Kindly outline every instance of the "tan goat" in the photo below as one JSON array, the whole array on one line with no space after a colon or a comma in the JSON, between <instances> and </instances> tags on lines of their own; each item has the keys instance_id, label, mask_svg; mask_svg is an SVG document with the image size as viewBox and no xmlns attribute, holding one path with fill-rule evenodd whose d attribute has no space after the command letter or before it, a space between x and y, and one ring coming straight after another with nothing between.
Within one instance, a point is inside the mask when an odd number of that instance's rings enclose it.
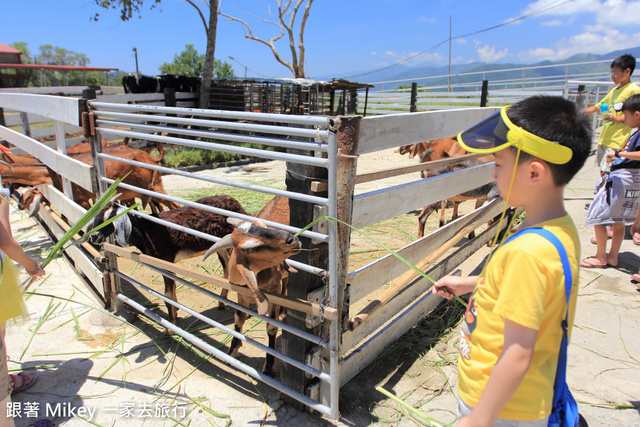
<instances>
[{"instance_id":1,"label":"tan goat","mask_svg":"<svg viewBox=\"0 0 640 427\"><path fill-rule=\"evenodd\" d=\"M253 298L238 294L238 303L247 308L252 302L256 302L258 313L280 321L284 312L280 306L269 303L262 291L282 294L286 294L290 267L284 261L298 251L301 245L298 239L290 233L283 231L267 228L259 218L252 223L229 218L228 221L238 226L231 235L226 236L214 245L204 256L203 260L213 253L231 249L226 274L230 283L247 286L251 291ZM288 214L288 198L276 197L261 211L286 207ZM236 309L235 317L235 330L240 333L248 316L245 312ZM275 372L275 357L267 353L263 372L273 376ZM267 331L270 348L275 349L275 343L278 327L267 322ZM228 353L236 358L243 341L234 337Z\"/></svg>"}]
</instances>

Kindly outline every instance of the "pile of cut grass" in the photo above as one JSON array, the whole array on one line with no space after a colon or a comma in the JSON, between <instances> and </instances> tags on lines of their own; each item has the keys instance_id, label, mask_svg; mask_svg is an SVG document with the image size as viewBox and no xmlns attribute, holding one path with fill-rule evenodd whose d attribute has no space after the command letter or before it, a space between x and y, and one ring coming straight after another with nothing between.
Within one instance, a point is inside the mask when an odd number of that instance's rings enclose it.
<instances>
[{"instance_id":1,"label":"pile of cut grass","mask_svg":"<svg viewBox=\"0 0 640 427\"><path fill-rule=\"evenodd\" d=\"M200 149L196 148L178 146L166 147L163 159L163 164L168 167L175 168L196 166L230 162L247 158L247 156L225 152ZM229 145L234 145L240 147L259 149L270 151L277 151L276 147L245 143L229 143Z\"/></svg>"}]
</instances>

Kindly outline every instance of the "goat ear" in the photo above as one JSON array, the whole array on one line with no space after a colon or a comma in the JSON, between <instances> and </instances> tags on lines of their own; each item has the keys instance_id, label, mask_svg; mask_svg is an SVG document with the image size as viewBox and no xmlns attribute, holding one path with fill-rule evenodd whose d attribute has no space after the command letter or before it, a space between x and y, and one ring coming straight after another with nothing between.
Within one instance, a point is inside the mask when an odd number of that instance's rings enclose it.
<instances>
[{"instance_id":1,"label":"goat ear","mask_svg":"<svg viewBox=\"0 0 640 427\"><path fill-rule=\"evenodd\" d=\"M128 215L123 215L112 223L115 229L114 236L117 244L122 247L126 247L130 246L128 240L131 234L132 230L132 225L129 219Z\"/></svg>"},{"instance_id":2,"label":"goat ear","mask_svg":"<svg viewBox=\"0 0 640 427\"><path fill-rule=\"evenodd\" d=\"M259 239L253 238L249 238L240 245L239 248L245 250L252 249L261 245L262 243L263 242Z\"/></svg>"},{"instance_id":3,"label":"goat ear","mask_svg":"<svg viewBox=\"0 0 640 427\"><path fill-rule=\"evenodd\" d=\"M244 280L247 286L253 295L255 299L257 306L257 310L258 314L265 316L269 313L269 302L263 293L259 289L256 276L253 271L242 264L236 264L236 268Z\"/></svg>"},{"instance_id":4,"label":"goat ear","mask_svg":"<svg viewBox=\"0 0 640 427\"><path fill-rule=\"evenodd\" d=\"M232 240L232 235L228 234L222 238L211 247L204 255L202 261L206 260L210 256L214 253L234 247Z\"/></svg>"},{"instance_id":5,"label":"goat ear","mask_svg":"<svg viewBox=\"0 0 640 427\"><path fill-rule=\"evenodd\" d=\"M31 203L31 204L28 216L29 218L34 217L39 210L40 208L41 195L36 195Z\"/></svg>"}]
</instances>

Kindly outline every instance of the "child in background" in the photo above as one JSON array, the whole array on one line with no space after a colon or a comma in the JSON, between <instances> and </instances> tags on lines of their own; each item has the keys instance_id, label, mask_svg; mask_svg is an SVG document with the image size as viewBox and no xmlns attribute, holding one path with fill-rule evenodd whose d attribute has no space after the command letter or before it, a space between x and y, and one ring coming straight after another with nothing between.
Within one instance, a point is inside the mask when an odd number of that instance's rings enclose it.
<instances>
[{"instance_id":1,"label":"child in background","mask_svg":"<svg viewBox=\"0 0 640 427\"><path fill-rule=\"evenodd\" d=\"M11 229L8 219L8 191L3 188L0 192L0 260L1 265L0 294L0 411L0 426L14 426L13 419L7 416L6 408L11 401L11 395L17 388L21 390L35 381L35 376L26 374L10 376L8 372L5 339L5 331L6 321L16 318L28 319L28 312L25 306L20 285L18 272L13 260L21 264L34 280L44 275L45 271L41 269L37 262L30 258L13 238L11 234Z\"/></svg>"},{"instance_id":2,"label":"child in background","mask_svg":"<svg viewBox=\"0 0 640 427\"><path fill-rule=\"evenodd\" d=\"M636 66L636 61L634 57L630 55L622 55L614 60L610 65L611 71L611 79L617 86L612 89L603 99L604 103L608 105L610 113L603 118L604 123L600 134L596 156L596 164L603 171L607 165L605 157L607 149L621 150L630 136L631 128L625 124L623 115L612 107L618 103L622 103L632 96L640 93L640 87L630 81L631 76ZM600 109L598 104L587 108L584 111L590 114L597 113Z\"/></svg>"},{"instance_id":3,"label":"child in background","mask_svg":"<svg viewBox=\"0 0 640 427\"><path fill-rule=\"evenodd\" d=\"M594 226L597 246L596 254L581 261L581 267L586 268L604 268L608 266L616 267L618 263L618 255L625 232L625 223L632 223L637 219L640 203L640 132L636 132L627 141L623 150L609 150L605 158L610 167L610 172L603 176L600 188L589 208L586 222L586 226ZM623 119L630 129L640 127L640 95L634 95L625 101L620 110L624 115ZM610 250L607 254L606 225L612 225L612 238Z\"/></svg>"},{"instance_id":4,"label":"child in background","mask_svg":"<svg viewBox=\"0 0 640 427\"><path fill-rule=\"evenodd\" d=\"M496 249L480 276L470 277L446 276L435 283L433 291L446 298L473 292L462 324L460 344L461 352L458 362L459 426L512 426L546 426L551 412L559 350L563 332L561 326L567 313L564 273L559 253L551 242L537 234L525 234ZM583 165L591 149L591 133L588 117L572 102L559 97L535 96L524 100L492 116L458 136L459 143L469 152L495 153L494 176L498 189L508 205L526 209L526 219L520 226L520 230L535 226L548 230L558 238L567 252L573 280L568 315L570 332L575 312L580 253L580 245L576 227L564 208L563 189Z\"/></svg>"}]
</instances>

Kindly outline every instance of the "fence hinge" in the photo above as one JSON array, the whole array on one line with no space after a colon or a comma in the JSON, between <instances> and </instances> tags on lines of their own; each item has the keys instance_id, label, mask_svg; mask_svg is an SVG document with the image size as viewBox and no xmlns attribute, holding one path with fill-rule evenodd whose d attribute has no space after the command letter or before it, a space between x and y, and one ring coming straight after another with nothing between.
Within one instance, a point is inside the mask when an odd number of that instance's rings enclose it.
<instances>
[{"instance_id":1,"label":"fence hinge","mask_svg":"<svg viewBox=\"0 0 640 427\"><path fill-rule=\"evenodd\" d=\"M81 117L81 122L84 138L88 138L95 135L95 118L93 112L82 112Z\"/></svg>"},{"instance_id":2,"label":"fence hinge","mask_svg":"<svg viewBox=\"0 0 640 427\"><path fill-rule=\"evenodd\" d=\"M103 271L103 284L104 294L106 305L105 309L106 308L110 308L111 306L111 300L113 296L113 288L111 285L111 279L112 279L111 275L112 273L108 271Z\"/></svg>"}]
</instances>

